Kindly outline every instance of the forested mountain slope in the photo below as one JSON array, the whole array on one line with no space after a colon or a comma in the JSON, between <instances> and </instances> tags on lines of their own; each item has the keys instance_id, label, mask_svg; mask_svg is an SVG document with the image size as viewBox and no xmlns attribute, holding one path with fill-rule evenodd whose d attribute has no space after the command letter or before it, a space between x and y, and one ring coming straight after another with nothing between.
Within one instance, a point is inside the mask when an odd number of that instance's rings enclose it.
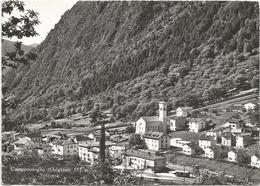
<instances>
[{"instance_id":1,"label":"forested mountain slope","mask_svg":"<svg viewBox=\"0 0 260 186\"><path fill-rule=\"evenodd\" d=\"M230 89L242 90L259 87L259 7L257 2L78 2L72 9L66 12L44 40L35 50L38 55L38 60L26 66L22 66L14 72L9 74L9 77L15 76L14 80L8 82L12 92L22 103L15 112L18 120L25 122L56 117L63 117L75 112L83 112L91 108L92 102L102 102L104 108L112 108L117 114L117 119L124 117L135 118L144 114L150 115L155 113L158 99L168 101L170 109L177 105L187 105L196 107L203 105L205 101L223 97Z\"/></svg>"}]
</instances>

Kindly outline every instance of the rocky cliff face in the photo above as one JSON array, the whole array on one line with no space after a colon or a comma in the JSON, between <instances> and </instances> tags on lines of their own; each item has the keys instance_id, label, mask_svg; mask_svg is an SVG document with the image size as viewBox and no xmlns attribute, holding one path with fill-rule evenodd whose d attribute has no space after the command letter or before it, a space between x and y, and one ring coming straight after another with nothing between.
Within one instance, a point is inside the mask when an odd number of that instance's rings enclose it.
<instances>
[{"instance_id":1,"label":"rocky cliff face","mask_svg":"<svg viewBox=\"0 0 260 186\"><path fill-rule=\"evenodd\" d=\"M206 100L212 99L212 95L216 96L216 99L231 89L246 89L259 86L257 83L259 63L258 53L259 41L259 8L257 2L120 2L78 2L73 8L65 13L60 20L50 32L45 40L37 47L38 59L27 66L22 66L16 71L14 81L9 82L13 94L22 101L21 107L17 110L23 118L30 118L23 110L37 110L46 109L49 113L55 108L70 109L88 105L91 100L98 100L104 103L107 108L119 109L119 113L125 116L125 106L128 113L135 116L142 114L154 114L156 100L163 99L171 103L179 99L183 99L182 104L194 106L202 104ZM149 105L139 104L143 102ZM146 106L148 110L144 111Z\"/></svg>"}]
</instances>

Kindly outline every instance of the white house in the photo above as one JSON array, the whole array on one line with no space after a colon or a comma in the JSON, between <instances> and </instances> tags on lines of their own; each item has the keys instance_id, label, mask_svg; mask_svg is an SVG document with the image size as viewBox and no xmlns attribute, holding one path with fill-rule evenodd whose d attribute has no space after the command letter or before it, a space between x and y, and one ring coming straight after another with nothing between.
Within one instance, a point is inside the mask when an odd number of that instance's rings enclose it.
<instances>
[{"instance_id":1,"label":"white house","mask_svg":"<svg viewBox=\"0 0 260 186\"><path fill-rule=\"evenodd\" d=\"M230 127L232 129L238 129L242 127L243 127L243 121L240 119L230 119L222 126L225 127Z\"/></svg>"},{"instance_id":2,"label":"white house","mask_svg":"<svg viewBox=\"0 0 260 186\"><path fill-rule=\"evenodd\" d=\"M145 117L141 117L136 123L136 133L142 135L150 131L153 131L162 132L166 134L167 132L167 106L166 102L159 102L159 117L157 116Z\"/></svg>"},{"instance_id":3,"label":"white house","mask_svg":"<svg viewBox=\"0 0 260 186\"><path fill-rule=\"evenodd\" d=\"M250 134L242 134L236 137L236 148L243 149L241 148L245 148L245 147L250 145L251 143L252 145L252 136L251 138Z\"/></svg>"},{"instance_id":4,"label":"white house","mask_svg":"<svg viewBox=\"0 0 260 186\"><path fill-rule=\"evenodd\" d=\"M173 131L177 131L185 129L186 121L187 120L183 117L169 117L170 123L170 130Z\"/></svg>"},{"instance_id":5,"label":"white house","mask_svg":"<svg viewBox=\"0 0 260 186\"><path fill-rule=\"evenodd\" d=\"M153 168L162 168L166 166L166 161L167 161L166 157L156 155L155 153L152 153L148 151L140 150L136 150L130 149L126 151L125 156L125 164L128 166L130 166L136 169Z\"/></svg>"},{"instance_id":6,"label":"white house","mask_svg":"<svg viewBox=\"0 0 260 186\"><path fill-rule=\"evenodd\" d=\"M255 155L251 156L251 164L249 164L253 167L260 168L260 156L258 155Z\"/></svg>"},{"instance_id":7,"label":"white house","mask_svg":"<svg viewBox=\"0 0 260 186\"><path fill-rule=\"evenodd\" d=\"M182 152L185 154L190 155L196 154L199 150L198 146L197 145L193 143L190 143L185 145L184 144Z\"/></svg>"},{"instance_id":8,"label":"white house","mask_svg":"<svg viewBox=\"0 0 260 186\"><path fill-rule=\"evenodd\" d=\"M236 138L232 133L228 132L229 133L224 133L221 138L221 143L223 146L232 147L230 146L235 146L236 140Z\"/></svg>"},{"instance_id":9,"label":"white house","mask_svg":"<svg viewBox=\"0 0 260 186\"><path fill-rule=\"evenodd\" d=\"M99 153L100 149L99 147L100 143L98 142L91 142L85 143L87 142L80 142L78 146L78 155L81 160L92 164L98 159L99 159ZM106 148L106 153L107 157L109 155L108 148L115 145L116 144L109 141L107 141L105 142Z\"/></svg>"},{"instance_id":10,"label":"white house","mask_svg":"<svg viewBox=\"0 0 260 186\"><path fill-rule=\"evenodd\" d=\"M180 107L176 109L176 116L179 117L188 117L189 113L190 115L193 109L192 107Z\"/></svg>"},{"instance_id":11,"label":"white house","mask_svg":"<svg viewBox=\"0 0 260 186\"><path fill-rule=\"evenodd\" d=\"M165 134L161 132L149 132L143 135L143 139L145 140L146 145L149 150L158 151L162 149L166 149L169 148L170 144L170 139L169 135Z\"/></svg>"},{"instance_id":12,"label":"white house","mask_svg":"<svg viewBox=\"0 0 260 186\"><path fill-rule=\"evenodd\" d=\"M182 140L182 138L171 138L170 141L170 146L179 148L183 149L184 145L186 145L191 143L191 141Z\"/></svg>"},{"instance_id":13,"label":"white house","mask_svg":"<svg viewBox=\"0 0 260 186\"><path fill-rule=\"evenodd\" d=\"M50 144L52 147L52 153L55 154L62 156L64 158L68 158L77 157L78 155L78 145L73 139L70 139L66 140L60 140L56 142Z\"/></svg>"},{"instance_id":14,"label":"white house","mask_svg":"<svg viewBox=\"0 0 260 186\"><path fill-rule=\"evenodd\" d=\"M14 147L14 150L20 150L25 148L25 147L30 145L33 144L33 140L32 142L31 138L27 137L22 137L24 138L21 138L13 143Z\"/></svg>"},{"instance_id":15,"label":"white house","mask_svg":"<svg viewBox=\"0 0 260 186\"><path fill-rule=\"evenodd\" d=\"M212 146L205 148L204 152L205 150L205 152L204 156L210 159L218 159L216 158L223 159L226 155L226 154L220 146L216 145L212 145Z\"/></svg>"},{"instance_id":16,"label":"white house","mask_svg":"<svg viewBox=\"0 0 260 186\"><path fill-rule=\"evenodd\" d=\"M200 147L204 150L208 147L210 147L211 146L213 141L213 137L204 135L203 135L199 137L199 147Z\"/></svg>"},{"instance_id":17,"label":"white house","mask_svg":"<svg viewBox=\"0 0 260 186\"><path fill-rule=\"evenodd\" d=\"M244 107L247 111L255 109L256 105L256 104L250 102L245 104L244 103Z\"/></svg>"},{"instance_id":18,"label":"white house","mask_svg":"<svg viewBox=\"0 0 260 186\"><path fill-rule=\"evenodd\" d=\"M52 153L52 146L48 144L41 144L40 146L35 148L35 149L40 156L43 157L49 157Z\"/></svg>"},{"instance_id":19,"label":"white house","mask_svg":"<svg viewBox=\"0 0 260 186\"><path fill-rule=\"evenodd\" d=\"M237 161L237 153L234 151L232 150L228 152L228 161L235 162Z\"/></svg>"},{"instance_id":20,"label":"white house","mask_svg":"<svg viewBox=\"0 0 260 186\"><path fill-rule=\"evenodd\" d=\"M189 130L191 132L199 133L200 131L206 127L206 124L204 120L199 118L194 118L190 120L188 124Z\"/></svg>"},{"instance_id":21,"label":"white house","mask_svg":"<svg viewBox=\"0 0 260 186\"><path fill-rule=\"evenodd\" d=\"M114 158L121 158L123 153L124 153L125 148L121 146L114 145L109 147L108 146L109 157Z\"/></svg>"}]
</instances>

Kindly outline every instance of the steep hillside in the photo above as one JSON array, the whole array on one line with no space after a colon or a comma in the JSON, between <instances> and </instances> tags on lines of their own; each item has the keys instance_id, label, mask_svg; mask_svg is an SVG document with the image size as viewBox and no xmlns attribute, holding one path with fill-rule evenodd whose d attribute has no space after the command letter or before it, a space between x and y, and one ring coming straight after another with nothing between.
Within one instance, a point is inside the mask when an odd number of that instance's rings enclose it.
<instances>
[{"instance_id":1,"label":"steep hillside","mask_svg":"<svg viewBox=\"0 0 260 186\"><path fill-rule=\"evenodd\" d=\"M20 67L15 76L15 80L10 85L13 94L23 102L15 113L19 120L30 121L55 117L60 117L76 112L82 112L91 108L93 102L102 102L104 108L112 108L117 114L117 119L124 117L134 118L144 114L150 115L155 113L157 105L156 101L163 99L169 103L170 109L177 105L187 105L197 107L212 99L218 99L227 95L232 89L236 91L259 87L259 8L257 2L102 2L78 2L72 9L66 12L41 44L37 47L38 59L29 65Z\"/></svg>"}]
</instances>

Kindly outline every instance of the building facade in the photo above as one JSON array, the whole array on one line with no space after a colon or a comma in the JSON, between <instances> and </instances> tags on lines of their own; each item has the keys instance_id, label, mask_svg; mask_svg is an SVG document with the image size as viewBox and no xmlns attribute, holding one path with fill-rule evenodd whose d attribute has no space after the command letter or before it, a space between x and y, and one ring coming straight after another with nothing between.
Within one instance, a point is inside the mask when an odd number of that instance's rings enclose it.
<instances>
[{"instance_id":1,"label":"building facade","mask_svg":"<svg viewBox=\"0 0 260 186\"><path fill-rule=\"evenodd\" d=\"M167 133L167 106L166 102L159 102L159 116L143 117L140 118L136 123L136 133L142 135L146 133L151 131L155 131L160 132Z\"/></svg>"},{"instance_id":2,"label":"building facade","mask_svg":"<svg viewBox=\"0 0 260 186\"><path fill-rule=\"evenodd\" d=\"M203 129L207 126L206 125L205 121L199 118L194 118L190 120L188 124L189 130L191 132L198 133Z\"/></svg>"},{"instance_id":3,"label":"building facade","mask_svg":"<svg viewBox=\"0 0 260 186\"><path fill-rule=\"evenodd\" d=\"M158 168L158 169L162 168L166 166L166 157L156 155L153 153L147 151L129 149L129 150L126 151L124 159L126 165L129 166L130 166L136 169L153 168Z\"/></svg>"},{"instance_id":4,"label":"building facade","mask_svg":"<svg viewBox=\"0 0 260 186\"><path fill-rule=\"evenodd\" d=\"M170 146L170 137L168 135L161 132L149 132L145 134L144 133L143 137L145 141L146 145L149 150L157 151L169 148Z\"/></svg>"}]
</instances>

